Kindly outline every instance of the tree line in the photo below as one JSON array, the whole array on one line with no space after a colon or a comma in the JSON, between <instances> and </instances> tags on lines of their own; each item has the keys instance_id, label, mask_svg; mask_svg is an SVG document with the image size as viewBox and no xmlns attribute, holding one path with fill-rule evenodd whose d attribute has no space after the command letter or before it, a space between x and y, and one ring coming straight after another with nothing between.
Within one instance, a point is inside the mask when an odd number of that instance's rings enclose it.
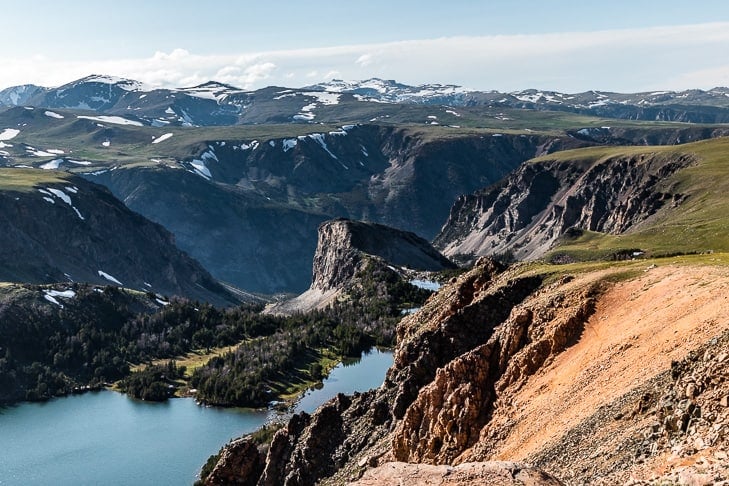
<instances>
[{"instance_id":1,"label":"tree line","mask_svg":"<svg viewBox=\"0 0 729 486\"><path fill-rule=\"evenodd\" d=\"M146 399L163 399L169 396L170 384L182 375L177 367L150 367L142 374L130 373L130 365L165 359L171 360L193 350L203 350L240 343L234 351L213 359L193 373L190 381L200 400L221 405L261 406L276 397L270 383L288 379L293 369L302 369L313 379L320 379L321 369L317 362L323 348L342 356L356 356L373 345L392 346L401 308L421 304L430 292L411 286L386 267L370 266L350 293L350 298L325 310L286 317L262 314L262 305L243 305L222 310L205 303L175 298L162 308L156 303L158 296L110 287L101 288L73 283L74 298L62 300L62 306L48 303L41 298L43 288L25 285L13 297L0 299L0 403L24 400L42 400L122 380L122 386L130 395Z\"/></svg>"}]
</instances>

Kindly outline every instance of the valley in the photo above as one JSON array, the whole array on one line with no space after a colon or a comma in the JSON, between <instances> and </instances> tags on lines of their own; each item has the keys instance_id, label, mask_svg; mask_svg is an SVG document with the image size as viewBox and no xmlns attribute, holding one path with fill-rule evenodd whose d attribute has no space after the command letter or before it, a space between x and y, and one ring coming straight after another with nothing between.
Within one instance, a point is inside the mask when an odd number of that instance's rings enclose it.
<instances>
[{"instance_id":1,"label":"valley","mask_svg":"<svg viewBox=\"0 0 729 486\"><path fill-rule=\"evenodd\" d=\"M272 427L234 440L206 462L202 484L372 484L409 474L427 481L450 473L466 485L492 478L508 485L528 480L538 484L659 484L663 481L727 481L727 342L726 297L729 245L727 219L729 104L726 89L639 93L476 92L449 85L412 86L376 79L355 83L334 81L298 89L271 87L251 92L213 81L193 88L153 89L131 80L93 75L58 88L18 87L0 93L0 282L0 402L40 401L113 384L131 397L152 402L187 395L207 406L289 409ZM394 361L379 388L338 394L319 408L297 409L291 403L301 393L322 380L337 363L378 346L393 350Z\"/></svg>"}]
</instances>

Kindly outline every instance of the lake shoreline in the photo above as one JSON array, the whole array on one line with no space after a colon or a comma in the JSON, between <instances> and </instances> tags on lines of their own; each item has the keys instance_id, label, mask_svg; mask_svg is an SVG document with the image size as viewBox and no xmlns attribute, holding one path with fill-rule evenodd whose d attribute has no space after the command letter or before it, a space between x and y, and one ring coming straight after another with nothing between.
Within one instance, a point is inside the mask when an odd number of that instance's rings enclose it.
<instances>
[{"instance_id":1,"label":"lake shoreline","mask_svg":"<svg viewBox=\"0 0 729 486\"><path fill-rule=\"evenodd\" d=\"M192 484L207 458L231 440L251 434L269 423L285 421L289 414L310 411L338 393L352 393L380 386L392 362L392 353L373 350L356 364L340 364L333 369L320 388L309 389L282 415L271 407L260 410L199 406L191 397L159 403L137 400L108 389L52 399L43 403L27 402L0 411L0 445L6 452L0 459L0 482L3 486L56 484L61 485L80 484Z\"/></svg>"}]
</instances>

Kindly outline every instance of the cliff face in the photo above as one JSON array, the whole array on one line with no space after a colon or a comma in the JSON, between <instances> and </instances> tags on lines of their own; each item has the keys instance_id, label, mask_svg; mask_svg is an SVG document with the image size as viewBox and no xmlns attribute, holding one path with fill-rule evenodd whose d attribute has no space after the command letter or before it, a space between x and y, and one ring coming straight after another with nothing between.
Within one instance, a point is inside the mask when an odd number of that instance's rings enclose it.
<instances>
[{"instance_id":1,"label":"cliff face","mask_svg":"<svg viewBox=\"0 0 729 486\"><path fill-rule=\"evenodd\" d=\"M417 312L399 323L395 361L380 389L332 400L312 415L300 414L276 434L270 448L255 459L265 461L264 473L247 478L251 484L341 484L361 479L364 485L388 478L423 477L439 470L446 485L450 473L466 480L474 462L484 475L493 460L530 463L572 484L619 484L631 478L729 478L725 458L729 435L723 432L729 412L727 366L728 305L722 291L729 283L726 267L669 266L645 269L645 264L633 263L637 272L628 280L619 268L551 278L548 282L527 267L503 268L488 260L480 260L474 269L447 284ZM541 484L555 484L553 477L533 470ZM527 467L519 465L512 469L511 480Z\"/></svg>"},{"instance_id":2,"label":"cliff face","mask_svg":"<svg viewBox=\"0 0 729 486\"><path fill-rule=\"evenodd\" d=\"M324 291L341 287L353 277L359 260L357 255L364 254L378 257L394 266L426 271L438 271L448 268L454 268L453 264L444 257L424 239L412 233L399 230L379 224L340 219L323 223L319 228L317 250L314 258L312 287Z\"/></svg>"},{"instance_id":3,"label":"cliff face","mask_svg":"<svg viewBox=\"0 0 729 486\"><path fill-rule=\"evenodd\" d=\"M0 191L0 204L4 209L0 214L0 281L42 283L71 281L118 285L140 290L199 299L222 305L235 303L235 299L194 260L175 246L174 237L162 227L131 211L102 187L75 176L67 175L57 177L35 171L23 171L19 169L5 169L2 174L3 180L38 179L31 187L11 188Z\"/></svg>"},{"instance_id":4,"label":"cliff face","mask_svg":"<svg viewBox=\"0 0 729 486\"><path fill-rule=\"evenodd\" d=\"M471 257L511 252L517 259L528 259L540 257L548 250L571 228L616 234L623 233L637 227L661 209L681 204L685 196L662 184L666 178L691 164L694 159L689 155L674 156L653 153L630 156L611 157L597 160L549 160L526 163L497 185L471 195L459 197L451 210L451 214L433 244L449 256L461 255Z\"/></svg>"},{"instance_id":5,"label":"cliff face","mask_svg":"<svg viewBox=\"0 0 729 486\"><path fill-rule=\"evenodd\" d=\"M444 257L425 240L412 233L399 230L379 224L340 219L325 222L319 226L317 246L313 261L312 282L309 290L296 298L270 308L268 312L281 313L301 312L328 305L357 283L358 276L367 265L394 266L421 271L438 271L448 268L455 268L454 264Z\"/></svg>"}]
</instances>

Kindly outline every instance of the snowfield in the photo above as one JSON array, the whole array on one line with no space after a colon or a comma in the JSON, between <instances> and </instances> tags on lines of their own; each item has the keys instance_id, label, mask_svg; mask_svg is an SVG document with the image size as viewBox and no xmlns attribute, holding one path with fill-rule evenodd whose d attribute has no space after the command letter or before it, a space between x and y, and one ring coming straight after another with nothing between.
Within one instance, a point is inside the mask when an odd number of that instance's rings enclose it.
<instances>
[{"instance_id":1,"label":"snowfield","mask_svg":"<svg viewBox=\"0 0 729 486\"><path fill-rule=\"evenodd\" d=\"M153 144L157 144L169 139L170 138L175 134L172 133L167 133L160 136L152 141Z\"/></svg>"},{"instance_id":2,"label":"snowfield","mask_svg":"<svg viewBox=\"0 0 729 486\"><path fill-rule=\"evenodd\" d=\"M93 116L78 115L77 118L82 119L86 119L94 121L113 124L135 126L144 126L141 122L136 121L127 119L119 116L109 116L105 115Z\"/></svg>"},{"instance_id":3,"label":"snowfield","mask_svg":"<svg viewBox=\"0 0 729 486\"><path fill-rule=\"evenodd\" d=\"M6 140L10 140L16 137L20 132L20 130L16 129L7 128L0 132L0 141Z\"/></svg>"},{"instance_id":4,"label":"snowfield","mask_svg":"<svg viewBox=\"0 0 729 486\"><path fill-rule=\"evenodd\" d=\"M111 282L116 284L120 286L124 285L117 279L111 275L101 270L98 270L98 275Z\"/></svg>"}]
</instances>

